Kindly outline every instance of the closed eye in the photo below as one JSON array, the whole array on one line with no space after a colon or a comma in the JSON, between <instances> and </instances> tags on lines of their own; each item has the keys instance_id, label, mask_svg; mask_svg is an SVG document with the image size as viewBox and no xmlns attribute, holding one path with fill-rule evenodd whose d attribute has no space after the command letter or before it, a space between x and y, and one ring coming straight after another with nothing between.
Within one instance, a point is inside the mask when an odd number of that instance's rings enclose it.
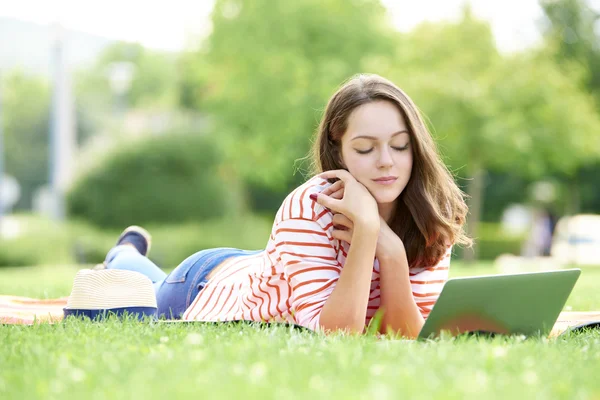
<instances>
[{"instance_id":1,"label":"closed eye","mask_svg":"<svg viewBox=\"0 0 600 400\"><path fill-rule=\"evenodd\" d=\"M406 145L402 147L396 147L392 146L392 150L393 149L397 151L404 151L408 149L409 147L408 143L407 145ZM373 149L372 147L371 149L365 150L360 150L356 149L356 152L359 154L366 154L370 153Z\"/></svg>"},{"instance_id":2,"label":"closed eye","mask_svg":"<svg viewBox=\"0 0 600 400\"><path fill-rule=\"evenodd\" d=\"M366 154L370 153L373 149L372 147L371 149L365 150L356 150L357 153L362 154Z\"/></svg>"}]
</instances>

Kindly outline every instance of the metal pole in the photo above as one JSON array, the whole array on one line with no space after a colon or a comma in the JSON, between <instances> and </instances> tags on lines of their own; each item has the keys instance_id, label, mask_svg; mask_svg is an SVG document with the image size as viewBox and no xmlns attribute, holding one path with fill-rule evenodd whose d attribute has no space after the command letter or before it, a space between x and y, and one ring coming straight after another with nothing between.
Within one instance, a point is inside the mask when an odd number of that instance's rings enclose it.
<instances>
[{"instance_id":1,"label":"metal pole","mask_svg":"<svg viewBox=\"0 0 600 400\"><path fill-rule=\"evenodd\" d=\"M0 73L0 239L2 239L2 232L3 214L4 216L3 208L4 210L2 186L4 174L4 147L3 126L3 122L2 113L3 109L2 98L2 76Z\"/></svg>"},{"instance_id":2,"label":"metal pole","mask_svg":"<svg viewBox=\"0 0 600 400\"><path fill-rule=\"evenodd\" d=\"M65 217L65 206L64 195L70 184L73 172L73 158L75 150L75 123L74 108L69 69L66 62L65 55L66 42L63 29L57 24L56 29L56 38L52 51L53 81L52 116L50 127L50 174L49 178L53 200L53 219L62 221Z\"/></svg>"},{"instance_id":3,"label":"metal pole","mask_svg":"<svg viewBox=\"0 0 600 400\"><path fill-rule=\"evenodd\" d=\"M49 163L48 168L48 180L51 197L51 218L56 220L56 212L57 208L56 201L56 194L57 190L56 185L55 173L57 161L56 159L57 135L57 126L58 114L57 116L58 101L57 74L59 73L58 69L57 54L59 52L57 40L52 43L50 61L51 61L52 91L50 109L50 114L48 150L48 159Z\"/></svg>"},{"instance_id":4,"label":"metal pole","mask_svg":"<svg viewBox=\"0 0 600 400\"><path fill-rule=\"evenodd\" d=\"M62 220L64 216L62 194L60 186L60 167L61 145L60 141L61 129L61 102L64 88L63 85L62 44L62 28L59 26L55 26L55 39L51 51L51 62L53 81L51 112L49 132L49 183L52 200L52 208L51 217L55 220Z\"/></svg>"}]
</instances>

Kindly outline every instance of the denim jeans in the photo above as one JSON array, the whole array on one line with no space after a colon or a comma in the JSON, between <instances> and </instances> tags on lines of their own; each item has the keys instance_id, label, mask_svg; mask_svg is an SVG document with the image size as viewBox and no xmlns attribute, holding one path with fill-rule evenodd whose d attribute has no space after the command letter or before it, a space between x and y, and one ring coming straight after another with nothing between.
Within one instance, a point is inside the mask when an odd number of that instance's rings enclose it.
<instances>
[{"instance_id":1,"label":"denim jeans","mask_svg":"<svg viewBox=\"0 0 600 400\"><path fill-rule=\"evenodd\" d=\"M119 245L110 250L106 258L107 269L120 269L138 272L148 277L153 283L156 294L159 318L163 317L169 319L180 319L185 311L208 282L207 277L213 269L226 259L233 257L256 254L262 250L251 251L232 248L218 248L202 250L190 256L186 259L168 275L146 257L142 255L133 247L124 245Z\"/></svg>"}]
</instances>

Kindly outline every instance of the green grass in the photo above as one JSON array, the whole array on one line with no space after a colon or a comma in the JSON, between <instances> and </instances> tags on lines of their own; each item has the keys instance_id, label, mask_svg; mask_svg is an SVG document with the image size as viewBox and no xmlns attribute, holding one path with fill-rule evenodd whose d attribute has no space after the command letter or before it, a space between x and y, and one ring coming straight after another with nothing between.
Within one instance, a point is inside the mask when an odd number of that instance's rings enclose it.
<instances>
[{"instance_id":1,"label":"green grass","mask_svg":"<svg viewBox=\"0 0 600 400\"><path fill-rule=\"evenodd\" d=\"M422 342L382 339L371 336L326 336L280 327L267 328L248 325L173 324L110 320L99 324L72 320L60 324L31 326L1 326L0 332L0 399L68 398L81 399L169 399L195 397L199 398L288 399L300 398L381 399L413 398L478 399L483 398L600 399L600 333L591 331L550 340L540 338L526 339L515 337L489 339L477 338L444 338L438 341ZM0 270L0 293L44 297L67 296L77 267L38 267ZM586 269L567 304L575 310L600 309L600 269ZM483 264L467 268L454 263L452 276L488 274L495 272L491 266Z\"/></svg>"}]
</instances>

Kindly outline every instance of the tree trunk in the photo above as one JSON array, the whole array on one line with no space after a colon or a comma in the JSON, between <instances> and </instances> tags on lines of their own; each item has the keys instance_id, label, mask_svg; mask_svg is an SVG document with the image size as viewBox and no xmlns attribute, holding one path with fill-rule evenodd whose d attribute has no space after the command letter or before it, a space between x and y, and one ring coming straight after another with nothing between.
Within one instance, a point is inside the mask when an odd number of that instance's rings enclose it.
<instances>
[{"instance_id":1,"label":"tree trunk","mask_svg":"<svg viewBox=\"0 0 600 400\"><path fill-rule=\"evenodd\" d=\"M248 214L248 202L246 185L244 183L241 177L237 176L230 180L230 194L228 211L227 215L233 218L240 218Z\"/></svg>"},{"instance_id":2,"label":"tree trunk","mask_svg":"<svg viewBox=\"0 0 600 400\"><path fill-rule=\"evenodd\" d=\"M580 213L580 199L579 180L577 174L573 178L569 179L567 184L568 190L568 195L566 215L572 215L570 216Z\"/></svg>"},{"instance_id":3,"label":"tree trunk","mask_svg":"<svg viewBox=\"0 0 600 400\"><path fill-rule=\"evenodd\" d=\"M219 175L228 190L228 196L223 200L226 204L226 208L225 217L234 220L241 218L248 214L248 202L247 189L241 174L234 168L230 165L224 165L220 167Z\"/></svg>"},{"instance_id":4,"label":"tree trunk","mask_svg":"<svg viewBox=\"0 0 600 400\"><path fill-rule=\"evenodd\" d=\"M473 171L472 178L467 187L469 211L466 229L467 235L475 240L472 248L464 248L463 261L468 264L473 263L477 258L477 235L483 202L483 196L486 172L483 168L477 164Z\"/></svg>"}]
</instances>

